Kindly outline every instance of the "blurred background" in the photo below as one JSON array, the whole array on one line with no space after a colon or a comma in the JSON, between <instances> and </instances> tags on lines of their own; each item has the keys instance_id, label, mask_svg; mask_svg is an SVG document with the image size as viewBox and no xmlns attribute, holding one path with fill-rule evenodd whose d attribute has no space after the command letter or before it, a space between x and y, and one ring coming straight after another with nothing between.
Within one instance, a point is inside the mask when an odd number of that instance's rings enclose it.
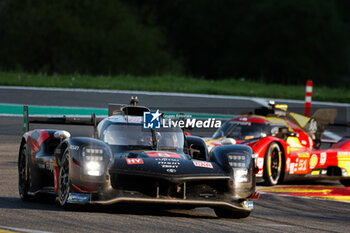
<instances>
[{"instance_id":1,"label":"blurred background","mask_svg":"<svg viewBox=\"0 0 350 233\"><path fill-rule=\"evenodd\" d=\"M232 78L284 84L304 84L308 78L326 86L345 86L350 88L350 0L232 0L174 0L170 1L160 0L59 0L0 0L0 70L52 74L73 74L112 75L125 74L145 76L150 75L175 74L213 80Z\"/></svg>"}]
</instances>

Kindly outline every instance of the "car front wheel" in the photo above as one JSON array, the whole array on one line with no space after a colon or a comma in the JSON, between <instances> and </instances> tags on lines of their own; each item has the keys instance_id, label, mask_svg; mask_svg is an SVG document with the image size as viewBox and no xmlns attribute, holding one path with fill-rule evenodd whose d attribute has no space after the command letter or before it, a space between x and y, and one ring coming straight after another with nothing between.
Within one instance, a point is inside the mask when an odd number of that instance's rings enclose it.
<instances>
[{"instance_id":1,"label":"car front wheel","mask_svg":"<svg viewBox=\"0 0 350 233\"><path fill-rule=\"evenodd\" d=\"M264 162L264 181L266 185L271 186L276 185L279 181L282 175L282 152L280 147L277 142L272 142L269 146L266 152Z\"/></svg>"},{"instance_id":2,"label":"car front wheel","mask_svg":"<svg viewBox=\"0 0 350 233\"><path fill-rule=\"evenodd\" d=\"M59 187L58 198L61 206L65 207L69 207L68 201L70 190L71 180L70 182L69 167L69 153L68 149L66 149L62 157L60 165L59 176Z\"/></svg>"},{"instance_id":3,"label":"car front wheel","mask_svg":"<svg viewBox=\"0 0 350 233\"><path fill-rule=\"evenodd\" d=\"M18 184L19 192L20 196L23 201L28 201L30 198L29 194L28 196L29 182L29 170L27 164L28 166L27 149L26 144L24 144L19 154L18 163L18 178L19 176Z\"/></svg>"}]
</instances>

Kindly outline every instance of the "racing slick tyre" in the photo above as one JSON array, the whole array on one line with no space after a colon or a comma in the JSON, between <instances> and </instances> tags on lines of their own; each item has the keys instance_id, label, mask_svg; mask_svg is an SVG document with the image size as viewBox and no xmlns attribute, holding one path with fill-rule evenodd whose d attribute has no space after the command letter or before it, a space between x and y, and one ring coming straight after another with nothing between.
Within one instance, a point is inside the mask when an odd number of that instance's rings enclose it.
<instances>
[{"instance_id":1,"label":"racing slick tyre","mask_svg":"<svg viewBox=\"0 0 350 233\"><path fill-rule=\"evenodd\" d=\"M19 192L20 196L23 201L27 201L31 200L31 198L28 194L29 186L29 181L30 177L28 165L27 149L26 144L24 144L19 154L18 163L18 171L19 177L18 184Z\"/></svg>"},{"instance_id":2,"label":"racing slick tyre","mask_svg":"<svg viewBox=\"0 0 350 233\"><path fill-rule=\"evenodd\" d=\"M226 209L220 208L214 208L215 214L216 212L217 217L222 218L229 218L236 219L245 218L249 216L251 212L246 211L244 212L239 212L231 211Z\"/></svg>"},{"instance_id":3,"label":"racing slick tyre","mask_svg":"<svg viewBox=\"0 0 350 233\"><path fill-rule=\"evenodd\" d=\"M264 170L263 174L264 180L264 184L270 186L276 185L279 181L283 174L282 173L282 152L280 147L277 142L272 142L269 146L266 152L264 162Z\"/></svg>"},{"instance_id":4,"label":"racing slick tyre","mask_svg":"<svg viewBox=\"0 0 350 233\"><path fill-rule=\"evenodd\" d=\"M60 162L59 177L59 183L58 198L60 205L66 209L71 209L72 205L68 203L68 198L69 198L71 182L69 172L69 165L70 167L69 160L69 153L68 149L66 149L62 157Z\"/></svg>"},{"instance_id":5,"label":"racing slick tyre","mask_svg":"<svg viewBox=\"0 0 350 233\"><path fill-rule=\"evenodd\" d=\"M349 187L350 185L350 180L348 179L344 179L340 180L340 183L346 187Z\"/></svg>"}]
</instances>

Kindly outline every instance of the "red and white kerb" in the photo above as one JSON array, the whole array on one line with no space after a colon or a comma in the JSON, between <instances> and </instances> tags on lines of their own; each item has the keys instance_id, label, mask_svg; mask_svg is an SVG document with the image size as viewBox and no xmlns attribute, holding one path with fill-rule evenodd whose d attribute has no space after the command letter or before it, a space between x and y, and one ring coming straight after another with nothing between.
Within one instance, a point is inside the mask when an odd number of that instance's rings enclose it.
<instances>
[{"instance_id":1,"label":"red and white kerb","mask_svg":"<svg viewBox=\"0 0 350 233\"><path fill-rule=\"evenodd\" d=\"M311 108L312 94L313 82L310 80L308 80L306 84L306 88L305 103L305 110L304 115L308 117L310 117Z\"/></svg>"}]
</instances>

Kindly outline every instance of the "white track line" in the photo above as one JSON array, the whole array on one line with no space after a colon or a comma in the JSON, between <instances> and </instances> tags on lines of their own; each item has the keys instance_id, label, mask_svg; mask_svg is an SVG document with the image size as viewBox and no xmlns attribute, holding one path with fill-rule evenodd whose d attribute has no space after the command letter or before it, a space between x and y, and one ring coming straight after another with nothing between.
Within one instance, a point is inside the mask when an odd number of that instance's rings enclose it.
<instances>
[{"instance_id":1,"label":"white track line","mask_svg":"<svg viewBox=\"0 0 350 233\"><path fill-rule=\"evenodd\" d=\"M0 114L1 117L21 117L22 119L23 115L21 114Z\"/></svg>"},{"instance_id":2,"label":"white track line","mask_svg":"<svg viewBox=\"0 0 350 233\"><path fill-rule=\"evenodd\" d=\"M0 106L3 105L17 106L24 107L22 106L27 105L33 107L37 107L54 108L59 108L76 109L93 109L102 110L106 110L106 108L92 107L87 107L71 106L62 106L46 105L23 104L11 103L6 103L2 102L1 101Z\"/></svg>"},{"instance_id":3,"label":"white track line","mask_svg":"<svg viewBox=\"0 0 350 233\"><path fill-rule=\"evenodd\" d=\"M50 233L52 232L43 231L33 230L29 229L17 228L12 227L0 226L0 231L1 229L6 230L8 230L17 232L32 233Z\"/></svg>"},{"instance_id":4,"label":"white track line","mask_svg":"<svg viewBox=\"0 0 350 233\"><path fill-rule=\"evenodd\" d=\"M325 132L324 130L323 136L325 136L333 140L338 141L342 138L342 137L330 131L326 130Z\"/></svg>"}]
</instances>

